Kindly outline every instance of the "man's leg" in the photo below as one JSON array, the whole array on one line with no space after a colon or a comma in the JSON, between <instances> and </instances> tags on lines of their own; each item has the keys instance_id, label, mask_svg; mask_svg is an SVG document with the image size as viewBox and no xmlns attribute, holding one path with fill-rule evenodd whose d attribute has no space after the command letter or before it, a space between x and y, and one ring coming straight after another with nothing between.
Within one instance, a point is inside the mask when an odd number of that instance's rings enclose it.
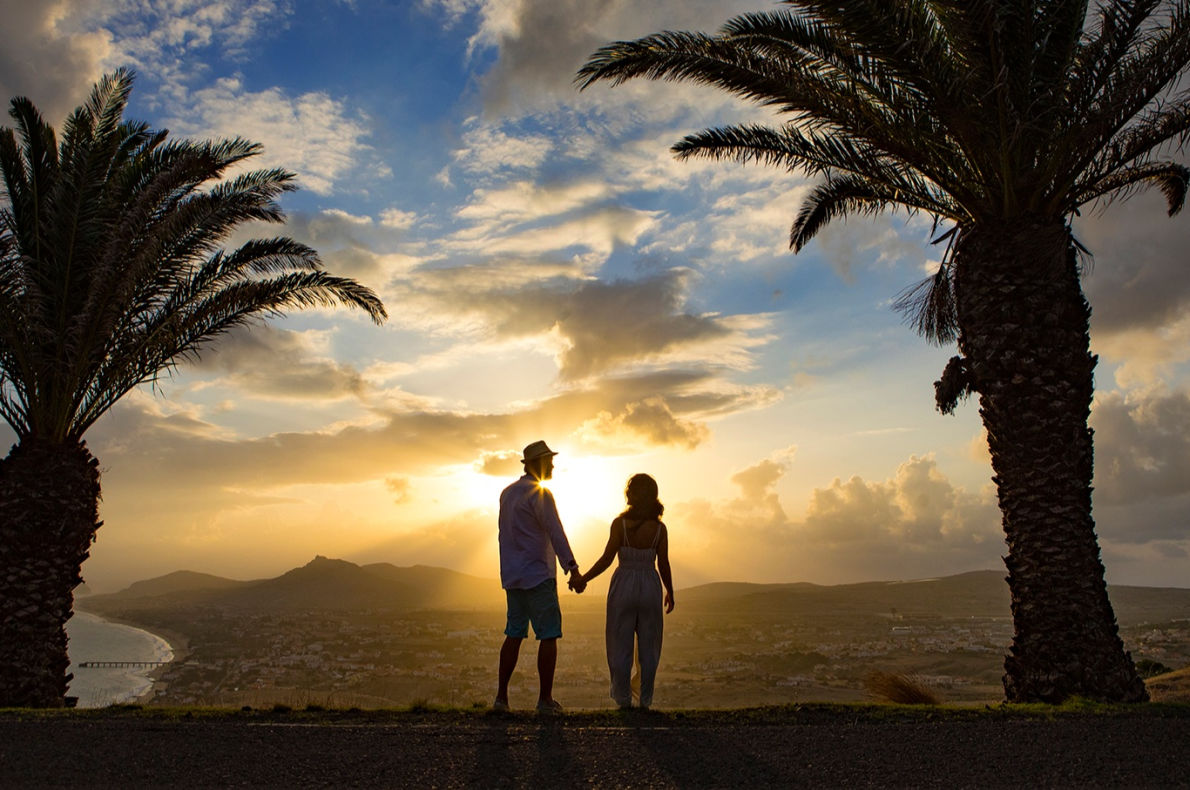
<instances>
[{"instance_id":1,"label":"man's leg","mask_svg":"<svg viewBox=\"0 0 1190 790\"><path fill-rule=\"evenodd\" d=\"M540 691L539 702L552 702L552 690L557 658L557 638L540 640L538 654L538 670L540 682Z\"/></svg>"},{"instance_id":2,"label":"man's leg","mask_svg":"<svg viewBox=\"0 0 1190 790\"><path fill-rule=\"evenodd\" d=\"M520 647L523 640L520 638L506 637L500 652L497 700L506 704L508 700L508 686L518 660Z\"/></svg>"}]
</instances>

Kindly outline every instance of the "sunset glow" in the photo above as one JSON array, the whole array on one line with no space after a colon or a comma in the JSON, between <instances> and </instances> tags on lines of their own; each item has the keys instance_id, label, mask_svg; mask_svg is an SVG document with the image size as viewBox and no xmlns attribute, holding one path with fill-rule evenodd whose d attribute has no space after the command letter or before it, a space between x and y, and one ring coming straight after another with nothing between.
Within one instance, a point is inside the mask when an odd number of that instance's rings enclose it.
<instances>
[{"instance_id":1,"label":"sunset glow","mask_svg":"<svg viewBox=\"0 0 1190 790\"><path fill-rule=\"evenodd\" d=\"M5 0L4 51L24 53L0 65L2 97L28 95L57 126L103 73L125 64L138 71L128 116L186 137L244 136L265 146L255 165L293 169L302 187L282 200L288 223L252 232L287 235L318 250L328 269L370 286L382 297L391 318L382 328L349 311L314 310L228 335L158 384L131 393L85 436L103 471L102 528L82 573L99 592L182 569L243 579L273 577L320 555L361 563L430 564L495 579L498 492L521 474L521 448L540 438L559 451L551 489L582 566L601 552L629 475L646 471L660 483L677 587L718 580L843 582L934 577L1002 566L1004 543L977 401L967 401L950 417L936 412L933 386L955 349L928 345L889 306L901 291L936 271L942 252L927 216L858 217L831 226L796 257L786 246L796 207L814 181L765 167L675 159L668 149L681 135L731 120L769 117L718 93L684 85L646 82L576 91L572 77L596 46L662 29L713 30L734 13L770 6L767 0L715 0L593 4L564 0L448 0L256 3L246 0L80 3ZM1083 284L1093 309L1092 349L1097 355L1095 516L1109 582L1177 586L1190 585L1190 211L1170 219L1158 192L1078 218L1075 234L1094 256Z\"/></svg>"}]
</instances>

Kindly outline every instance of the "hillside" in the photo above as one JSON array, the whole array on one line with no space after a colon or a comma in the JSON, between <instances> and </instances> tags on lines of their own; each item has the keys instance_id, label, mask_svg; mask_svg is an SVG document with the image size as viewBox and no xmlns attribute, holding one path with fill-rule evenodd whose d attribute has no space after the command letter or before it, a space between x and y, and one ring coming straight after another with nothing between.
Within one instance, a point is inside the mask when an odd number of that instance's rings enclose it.
<instances>
[{"instance_id":1,"label":"hillside","mask_svg":"<svg viewBox=\"0 0 1190 790\"><path fill-rule=\"evenodd\" d=\"M804 583L776 584L716 583L679 591L683 605L753 614L765 612L795 616L811 616L818 613L841 615L876 613L899 614L906 617L1010 617L1010 597L1003 571L984 570L927 580L878 582L825 586ZM1119 623L1131 625L1190 617L1190 588L1157 588L1111 585L1109 592Z\"/></svg>"},{"instance_id":2,"label":"hillside","mask_svg":"<svg viewBox=\"0 0 1190 790\"><path fill-rule=\"evenodd\" d=\"M362 565L321 556L272 580L238 581L184 570L134 584L116 594L88 596L80 606L97 611L182 608L198 605L257 612L300 610L323 611L374 610L403 611L445 610L466 611L503 609L503 598L498 582L431 566L402 567L386 563ZM677 590L682 610L790 617L881 615L908 617L1009 617L1009 595L1003 572L985 570L926 580L877 582L826 586L806 583L772 584L721 582ZM1109 590L1121 626L1190 618L1190 589L1111 586ZM602 596L565 597L567 610L596 612L603 608Z\"/></svg>"},{"instance_id":3,"label":"hillside","mask_svg":"<svg viewBox=\"0 0 1190 790\"><path fill-rule=\"evenodd\" d=\"M118 593L91 596L80 602L81 607L101 613L116 610L129 611L203 606L256 612L325 610L330 611L383 609L392 610L464 610L495 607L500 599L498 583L444 569L425 566L400 567L385 563L361 566L346 561L317 556L311 562L269 580L237 581L211 575L182 571L135 583Z\"/></svg>"}]
</instances>

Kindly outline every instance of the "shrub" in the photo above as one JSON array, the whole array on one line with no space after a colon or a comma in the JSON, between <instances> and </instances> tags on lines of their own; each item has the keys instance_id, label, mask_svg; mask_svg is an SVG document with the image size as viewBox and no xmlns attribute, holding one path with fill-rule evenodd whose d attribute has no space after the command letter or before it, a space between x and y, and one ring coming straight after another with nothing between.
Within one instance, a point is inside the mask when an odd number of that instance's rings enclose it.
<instances>
[{"instance_id":1,"label":"shrub","mask_svg":"<svg viewBox=\"0 0 1190 790\"><path fill-rule=\"evenodd\" d=\"M937 705L942 701L938 695L918 678L900 673L892 673L873 671L865 678L864 684L870 696L880 701L898 704L914 704Z\"/></svg>"}]
</instances>

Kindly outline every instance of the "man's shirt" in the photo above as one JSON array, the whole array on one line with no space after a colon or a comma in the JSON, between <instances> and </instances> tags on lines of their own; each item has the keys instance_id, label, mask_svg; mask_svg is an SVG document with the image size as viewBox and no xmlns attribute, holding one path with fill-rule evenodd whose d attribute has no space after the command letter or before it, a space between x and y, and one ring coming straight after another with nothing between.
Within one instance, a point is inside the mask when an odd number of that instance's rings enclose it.
<instances>
[{"instance_id":1,"label":"man's shirt","mask_svg":"<svg viewBox=\"0 0 1190 790\"><path fill-rule=\"evenodd\" d=\"M559 561L566 571L577 568L577 564L560 521L552 493L543 487L531 475L527 474L503 490L500 497L499 530L499 544L502 587L506 589L529 589L549 579L556 578L556 568Z\"/></svg>"}]
</instances>

